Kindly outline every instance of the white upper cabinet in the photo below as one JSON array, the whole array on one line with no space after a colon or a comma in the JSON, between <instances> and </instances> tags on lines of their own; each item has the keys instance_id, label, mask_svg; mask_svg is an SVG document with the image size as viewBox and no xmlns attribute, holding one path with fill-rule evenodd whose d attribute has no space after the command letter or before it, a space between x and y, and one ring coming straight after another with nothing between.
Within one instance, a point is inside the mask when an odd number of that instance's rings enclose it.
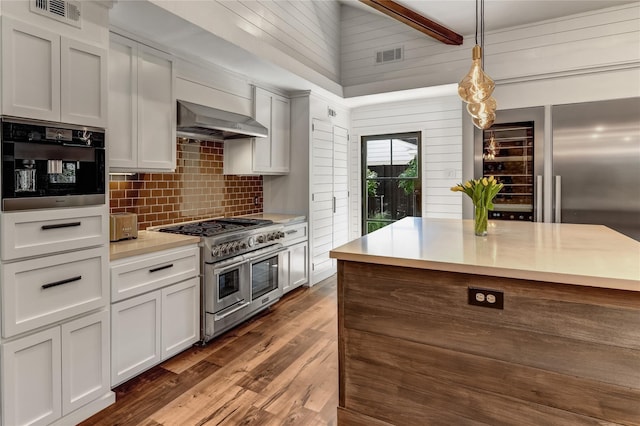
<instances>
[{"instance_id":1,"label":"white upper cabinet","mask_svg":"<svg viewBox=\"0 0 640 426\"><path fill-rule=\"evenodd\" d=\"M224 153L224 174L251 175L280 175L289 173L290 155L290 103L289 99L256 87L254 94L254 117L256 121L268 128L268 136L264 138L256 138L244 140L234 140L225 142Z\"/></svg>"},{"instance_id":2,"label":"white upper cabinet","mask_svg":"<svg viewBox=\"0 0 640 426\"><path fill-rule=\"evenodd\" d=\"M173 62L168 55L128 39L112 34L109 55L109 123L108 127L109 165L111 170L132 171L173 171L176 166L176 139L175 135L176 113L176 104L174 92L174 71Z\"/></svg>"},{"instance_id":3,"label":"white upper cabinet","mask_svg":"<svg viewBox=\"0 0 640 426\"><path fill-rule=\"evenodd\" d=\"M269 129L269 135L265 138L255 139L253 151L253 164L255 172L264 173L289 173L290 129L290 100L256 87L255 93L255 119Z\"/></svg>"},{"instance_id":4,"label":"white upper cabinet","mask_svg":"<svg viewBox=\"0 0 640 426\"><path fill-rule=\"evenodd\" d=\"M51 121L60 121L74 124L99 127L106 127L107 117L107 53L104 49L60 36L54 33L7 17L2 17L2 114Z\"/></svg>"}]
</instances>

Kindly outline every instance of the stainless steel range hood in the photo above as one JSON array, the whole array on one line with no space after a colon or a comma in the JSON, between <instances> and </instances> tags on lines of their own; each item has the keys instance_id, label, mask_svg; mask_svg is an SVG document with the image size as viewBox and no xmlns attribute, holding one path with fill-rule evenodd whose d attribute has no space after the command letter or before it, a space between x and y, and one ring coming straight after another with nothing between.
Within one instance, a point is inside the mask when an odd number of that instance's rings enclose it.
<instances>
[{"instance_id":1,"label":"stainless steel range hood","mask_svg":"<svg viewBox=\"0 0 640 426\"><path fill-rule=\"evenodd\" d=\"M194 139L207 140L223 140L258 137L268 137L268 129L252 118L241 114L234 113L184 101L178 100L177 111L177 136Z\"/></svg>"}]
</instances>

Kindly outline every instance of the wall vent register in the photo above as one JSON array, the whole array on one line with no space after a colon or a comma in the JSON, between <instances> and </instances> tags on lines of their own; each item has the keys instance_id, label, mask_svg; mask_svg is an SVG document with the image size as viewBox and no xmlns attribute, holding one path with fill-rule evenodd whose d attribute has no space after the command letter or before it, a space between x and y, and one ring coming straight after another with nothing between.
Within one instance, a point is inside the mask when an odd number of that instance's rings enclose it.
<instances>
[{"instance_id":1,"label":"wall vent register","mask_svg":"<svg viewBox=\"0 0 640 426\"><path fill-rule=\"evenodd\" d=\"M81 4L79 1L63 0L30 0L30 11L37 14L53 19L78 28L81 28Z\"/></svg>"}]
</instances>

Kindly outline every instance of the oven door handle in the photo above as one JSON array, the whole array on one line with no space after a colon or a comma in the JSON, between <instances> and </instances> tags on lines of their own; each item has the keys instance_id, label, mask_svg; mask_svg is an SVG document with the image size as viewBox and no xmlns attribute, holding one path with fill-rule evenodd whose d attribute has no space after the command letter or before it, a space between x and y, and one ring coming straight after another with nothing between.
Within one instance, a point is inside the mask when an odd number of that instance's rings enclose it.
<instances>
[{"instance_id":1,"label":"oven door handle","mask_svg":"<svg viewBox=\"0 0 640 426\"><path fill-rule=\"evenodd\" d=\"M234 258L225 260L225 261L213 263L206 262L206 265L213 266L213 273L217 275L226 271L236 268L247 262L241 256Z\"/></svg>"},{"instance_id":2,"label":"oven door handle","mask_svg":"<svg viewBox=\"0 0 640 426\"><path fill-rule=\"evenodd\" d=\"M285 251L289 249L286 247L281 247L276 250L270 251L266 253L264 252L258 254L253 256L248 255L247 257L246 257L249 262L253 263L258 262L262 260L267 259Z\"/></svg>"},{"instance_id":3,"label":"oven door handle","mask_svg":"<svg viewBox=\"0 0 640 426\"><path fill-rule=\"evenodd\" d=\"M249 306L250 302L244 302L234 307L227 312L225 312L222 314L215 314L214 318L215 322L221 320L234 313L248 306Z\"/></svg>"}]
</instances>

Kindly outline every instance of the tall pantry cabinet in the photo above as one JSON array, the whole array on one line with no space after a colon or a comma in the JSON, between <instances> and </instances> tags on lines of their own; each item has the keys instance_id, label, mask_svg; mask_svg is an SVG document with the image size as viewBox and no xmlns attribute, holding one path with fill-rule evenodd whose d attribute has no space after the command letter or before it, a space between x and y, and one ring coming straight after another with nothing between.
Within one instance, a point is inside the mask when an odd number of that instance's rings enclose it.
<instances>
[{"instance_id":1,"label":"tall pantry cabinet","mask_svg":"<svg viewBox=\"0 0 640 426\"><path fill-rule=\"evenodd\" d=\"M329 258L329 250L346 242L349 234L348 223L348 145L349 111L311 92L305 92L291 97L291 157L289 174L285 176L263 176L264 200L264 212L269 213L303 214L308 217L310 286L315 284L336 272L335 261Z\"/></svg>"},{"instance_id":2,"label":"tall pantry cabinet","mask_svg":"<svg viewBox=\"0 0 640 426\"><path fill-rule=\"evenodd\" d=\"M115 396L110 387L110 333L108 263L108 205L8 212L0 211L0 424L4 426L40 424L63 425L77 424L114 402ZM12 1L0 2L1 50L1 114L46 121L107 128L107 103L108 15L107 2L78 2L80 26L69 25L55 18L32 12L31 7L47 6L47 2Z\"/></svg>"}]
</instances>

